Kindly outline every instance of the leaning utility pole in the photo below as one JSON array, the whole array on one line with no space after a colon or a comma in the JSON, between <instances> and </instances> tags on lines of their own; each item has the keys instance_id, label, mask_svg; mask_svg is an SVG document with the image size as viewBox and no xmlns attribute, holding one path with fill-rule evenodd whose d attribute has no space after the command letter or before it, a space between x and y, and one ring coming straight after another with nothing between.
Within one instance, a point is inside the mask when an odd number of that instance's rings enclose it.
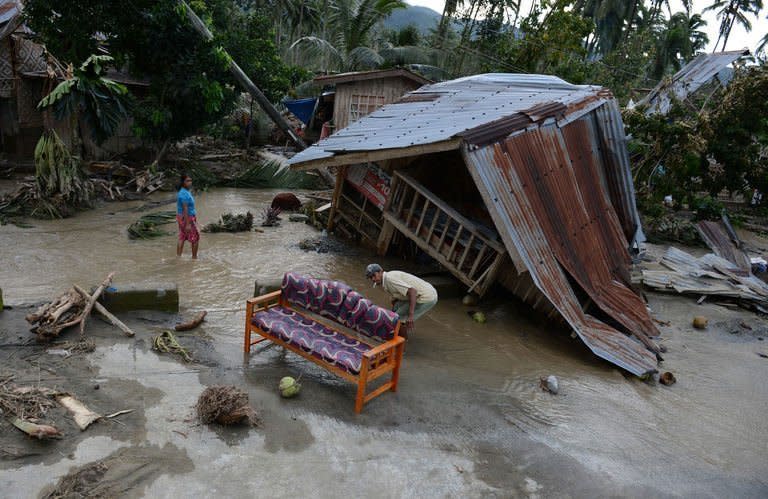
<instances>
[{"instance_id":1,"label":"leaning utility pole","mask_svg":"<svg viewBox=\"0 0 768 499\"><path fill-rule=\"evenodd\" d=\"M229 69L236 80L245 88L272 120L291 140L300 150L306 149L307 145L296 133L283 118L263 93L244 72L225 50L225 52L229 60ZM178 0L180 5L184 7L193 28L202 36L209 41L213 40L213 35L205 24L195 13L189 6L185 0ZM336 179L324 168L315 170L326 183L331 186L335 185Z\"/></svg>"},{"instance_id":2,"label":"leaning utility pole","mask_svg":"<svg viewBox=\"0 0 768 499\"><path fill-rule=\"evenodd\" d=\"M291 140L297 147L303 150L307 148L306 144L296 133L283 118L263 93L244 72L234 60L227 54L230 62L229 69L236 80L248 91L275 123ZM179 0L179 2L185 9L194 29L202 36L209 41L213 40L213 35L205 24L189 6L185 0Z\"/></svg>"}]
</instances>

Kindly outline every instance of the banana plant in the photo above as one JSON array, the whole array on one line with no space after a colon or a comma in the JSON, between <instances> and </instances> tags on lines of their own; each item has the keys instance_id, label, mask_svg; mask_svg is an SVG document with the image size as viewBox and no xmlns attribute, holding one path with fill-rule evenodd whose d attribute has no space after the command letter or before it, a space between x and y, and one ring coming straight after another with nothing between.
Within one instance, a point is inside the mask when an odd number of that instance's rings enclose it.
<instances>
[{"instance_id":1,"label":"banana plant","mask_svg":"<svg viewBox=\"0 0 768 499\"><path fill-rule=\"evenodd\" d=\"M133 102L128 90L125 86L106 77L108 67L113 61L112 57L104 55L92 55L76 70L70 68L66 79L60 83L37 104L39 110L52 109L56 118L60 120L69 120L72 126L73 151L82 152L82 132L87 129L95 143L100 145L115 134L121 123L129 117Z\"/></svg>"}]
</instances>

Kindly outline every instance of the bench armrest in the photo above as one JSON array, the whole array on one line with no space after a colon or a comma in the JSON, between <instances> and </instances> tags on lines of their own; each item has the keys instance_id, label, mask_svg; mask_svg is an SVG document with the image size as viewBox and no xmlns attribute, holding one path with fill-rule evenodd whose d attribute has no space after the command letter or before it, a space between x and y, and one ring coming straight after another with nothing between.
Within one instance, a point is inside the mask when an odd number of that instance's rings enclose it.
<instances>
[{"instance_id":1,"label":"bench armrest","mask_svg":"<svg viewBox=\"0 0 768 499\"><path fill-rule=\"evenodd\" d=\"M400 344L405 342L405 338L398 336L390 340L377 346L370 350L363 353L364 357L370 359L381 353L394 348Z\"/></svg>"},{"instance_id":2,"label":"bench armrest","mask_svg":"<svg viewBox=\"0 0 768 499\"><path fill-rule=\"evenodd\" d=\"M247 300L247 304L252 305L256 305L272 301L279 298L281 294L281 290L279 290L257 297L251 298Z\"/></svg>"}]
</instances>

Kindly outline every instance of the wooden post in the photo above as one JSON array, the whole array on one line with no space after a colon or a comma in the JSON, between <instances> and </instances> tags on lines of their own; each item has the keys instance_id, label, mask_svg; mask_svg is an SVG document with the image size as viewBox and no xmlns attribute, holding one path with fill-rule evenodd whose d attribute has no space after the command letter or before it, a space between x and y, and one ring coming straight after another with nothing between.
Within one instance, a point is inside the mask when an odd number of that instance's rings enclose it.
<instances>
[{"instance_id":1,"label":"wooden post","mask_svg":"<svg viewBox=\"0 0 768 499\"><path fill-rule=\"evenodd\" d=\"M346 177L347 170L347 166L342 166L339 170L336 177L334 190L331 202L331 208L329 213L329 217L327 229L329 233L334 229L336 212L338 211L338 205L340 201L343 188L343 184Z\"/></svg>"},{"instance_id":2,"label":"wooden post","mask_svg":"<svg viewBox=\"0 0 768 499\"><path fill-rule=\"evenodd\" d=\"M380 256L385 256L387 252L395 231L394 225L390 223L386 218L381 229L377 243L377 254Z\"/></svg>"}]
</instances>

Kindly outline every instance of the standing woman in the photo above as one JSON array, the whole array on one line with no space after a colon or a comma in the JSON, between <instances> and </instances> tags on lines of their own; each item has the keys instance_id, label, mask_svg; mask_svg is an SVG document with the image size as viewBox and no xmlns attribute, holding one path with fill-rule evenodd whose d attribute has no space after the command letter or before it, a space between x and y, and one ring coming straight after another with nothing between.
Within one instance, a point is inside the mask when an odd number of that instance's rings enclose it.
<instances>
[{"instance_id":1,"label":"standing woman","mask_svg":"<svg viewBox=\"0 0 768 499\"><path fill-rule=\"evenodd\" d=\"M180 177L180 181L177 199L177 220L179 228L179 236L177 246L177 256L182 256L185 241L189 241L191 244L193 260L197 258L199 239L199 234L196 223L195 201L190 191L192 184L192 180L190 176L183 173Z\"/></svg>"}]
</instances>

